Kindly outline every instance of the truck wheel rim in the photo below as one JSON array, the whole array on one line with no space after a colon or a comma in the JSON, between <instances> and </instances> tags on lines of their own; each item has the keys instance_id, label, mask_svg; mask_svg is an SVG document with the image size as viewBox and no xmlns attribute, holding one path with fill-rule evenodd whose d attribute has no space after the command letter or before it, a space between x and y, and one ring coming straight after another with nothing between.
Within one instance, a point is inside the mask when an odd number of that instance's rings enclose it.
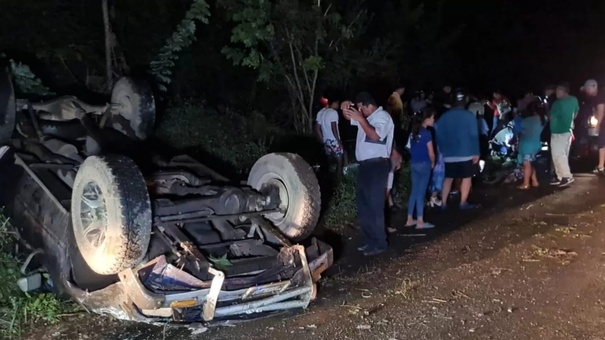
<instances>
[{"instance_id":1,"label":"truck wheel rim","mask_svg":"<svg viewBox=\"0 0 605 340\"><path fill-rule=\"evenodd\" d=\"M285 220L288 208L289 208L289 194L287 189L284 183L277 174L271 173L267 173L260 179L260 183L263 183L262 186L275 189L278 195L280 200L280 204L279 208L282 212L274 212L266 215L266 217L272 221L277 225L281 225Z\"/></svg>"},{"instance_id":2,"label":"truck wheel rim","mask_svg":"<svg viewBox=\"0 0 605 340\"><path fill-rule=\"evenodd\" d=\"M80 215L82 223L83 232L85 240L92 246L96 248L100 247L104 241L106 236L108 222L107 213L107 209L102 191L97 183L92 181L85 185L84 189L81 196L81 208Z\"/></svg>"}]
</instances>

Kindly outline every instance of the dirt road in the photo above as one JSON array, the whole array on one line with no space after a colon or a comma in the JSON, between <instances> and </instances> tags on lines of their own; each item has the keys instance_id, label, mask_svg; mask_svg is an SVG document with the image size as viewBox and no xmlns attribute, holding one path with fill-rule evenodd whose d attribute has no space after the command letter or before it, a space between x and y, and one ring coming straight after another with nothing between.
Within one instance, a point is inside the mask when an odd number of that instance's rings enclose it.
<instances>
[{"instance_id":1,"label":"dirt road","mask_svg":"<svg viewBox=\"0 0 605 340\"><path fill-rule=\"evenodd\" d=\"M579 177L571 187L556 191L546 188L531 192L519 192L512 188L487 189L477 192L475 198L484 205L482 211L470 213L450 212L433 215L439 230L422 237L409 235L414 231L402 231L392 238L389 254L372 259L361 258L354 249L357 245L356 230L346 230L340 238L329 234L324 235L333 242L340 258L329 276L323 279L318 300L305 311L266 319L233 327L210 328L205 333L192 335L190 330L122 323L105 318L86 316L78 320L71 320L52 330L39 330L32 339L309 339L605 339L605 181L591 176Z\"/></svg>"}]
</instances>

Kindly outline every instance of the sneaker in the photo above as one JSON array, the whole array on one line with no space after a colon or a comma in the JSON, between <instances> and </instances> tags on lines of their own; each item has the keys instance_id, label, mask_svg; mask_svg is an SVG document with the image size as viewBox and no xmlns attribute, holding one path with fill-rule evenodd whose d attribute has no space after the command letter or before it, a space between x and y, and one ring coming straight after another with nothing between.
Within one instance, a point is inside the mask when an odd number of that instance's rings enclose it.
<instances>
[{"instance_id":1,"label":"sneaker","mask_svg":"<svg viewBox=\"0 0 605 340\"><path fill-rule=\"evenodd\" d=\"M364 256L374 256L378 255L387 251L387 250L386 246L385 248L379 248L369 249L364 252Z\"/></svg>"},{"instance_id":2,"label":"sneaker","mask_svg":"<svg viewBox=\"0 0 605 340\"><path fill-rule=\"evenodd\" d=\"M366 245L361 246L356 249L361 252L365 252L368 248L369 250L369 245L366 244Z\"/></svg>"},{"instance_id":3,"label":"sneaker","mask_svg":"<svg viewBox=\"0 0 605 340\"><path fill-rule=\"evenodd\" d=\"M599 167L595 168L592 172L593 174L600 175L605 175L605 168L597 168Z\"/></svg>"},{"instance_id":4,"label":"sneaker","mask_svg":"<svg viewBox=\"0 0 605 340\"><path fill-rule=\"evenodd\" d=\"M555 186L557 186L561 184L561 180L557 179L553 179L550 183L550 185Z\"/></svg>"},{"instance_id":5,"label":"sneaker","mask_svg":"<svg viewBox=\"0 0 605 340\"><path fill-rule=\"evenodd\" d=\"M436 226L430 223L426 222L421 226L419 225L414 229L421 230L428 229L432 229Z\"/></svg>"},{"instance_id":6,"label":"sneaker","mask_svg":"<svg viewBox=\"0 0 605 340\"><path fill-rule=\"evenodd\" d=\"M559 186L560 187L565 187L569 185L573 182L574 182L574 178L573 177L571 178L563 178L560 183Z\"/></svg>"}]
</instances>

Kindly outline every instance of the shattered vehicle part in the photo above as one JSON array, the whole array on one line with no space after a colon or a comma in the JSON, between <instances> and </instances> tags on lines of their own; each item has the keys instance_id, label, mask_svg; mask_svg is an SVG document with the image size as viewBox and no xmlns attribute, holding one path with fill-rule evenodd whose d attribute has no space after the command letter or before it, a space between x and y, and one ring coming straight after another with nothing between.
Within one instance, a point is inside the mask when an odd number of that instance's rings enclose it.
<instances>
[{"instance_id":1,"label":"shattered vehicle part","mask_svg":"<svg viewBox=\"0 0 605 340\"><path fill-rule=\"evenodd\" d=\"M52 130L61 137L48 135L44 127L50 120L39 119L45 115L31 105L23 106L16 116L18 126L9 138L12 147L0 146L0 202L30 249L40 249L45 254L37 259L47 269L55 287L92 311L126 320L157 323L169 320L179 323L220 323L229 320L242 320L289 309L306 308L316 295L316 283L333 261L332 249L326 244L309 236L317 223L320 202L318 181L310 166L298 155L283 153L266 155L255 164L246 184L234 184L220 174L188 156L166 157L155 153L140 140L145 136L135 131L155 118L155 105L144 95L138 101L113 105L101 115L87 112L84 105L72 100L73 106L81 110L72 117L69 112L49 112L58 123L77 123L86 134L69 138L58 130ZM308 238L308 247L290 243ZM121 151L125 154L108 154L108 150ZM146 93L139 86L131 91ZM130 119L138 120L134 127Z\"/></svg>"}]
</instances>

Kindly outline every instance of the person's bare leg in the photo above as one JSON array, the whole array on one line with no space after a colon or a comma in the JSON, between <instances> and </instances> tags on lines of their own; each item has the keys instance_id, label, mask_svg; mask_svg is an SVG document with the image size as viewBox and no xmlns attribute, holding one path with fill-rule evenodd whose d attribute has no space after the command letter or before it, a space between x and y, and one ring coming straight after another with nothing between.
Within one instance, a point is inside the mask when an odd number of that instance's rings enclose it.
<instances>
[{"instance_id":1,"label":"person's bare leg","mask_svg":"<svg viewBox=\"0 0 605 340\"><path fill-rule=\"evenodd\" d=\"M394 204L392 193L392 191L391 189L387 189L387 195L386 193L387 202L387 206L388 208L392 208Z\"/></svg>"},{"instance_id":2,"label":"person's bare leg","mask_svg":"<svg viewBox=\"0 0 605 340\"><path fill-rule=\"evenodd\" d=\"M537 176L536 170L530 163L531 173L532 186L535 187L539 187L539 182Z\"/></svg>"},{"instance_id":3,"label":"person's bare leg","mask_svg":"<svg viewBox=\"0 0 605 340\"><path fill-rule=\"evenodd\" d=\"M453 178L445 178L443 182L442 195L442 205L444 208L447 204L447 200L449 196L450 191L454 180Z\"/></svg>"},{"instance_id":4,"label":"person's bare leg","mask_svg":"<svg viewBox=\"0 0 605 340\"><path fill-rule=\"evenodd\" d=\"M464 178L463 180L462 178L460 190L461 196L460 205L464 205L468 203L467 201L469 196L472 184L472 179L470 178Z\"/></svg>"},{"instance_id":5,"label":"person's bare leg","mask_svg":"<svg viewBox=\"0 0 605 340\"><path fill-rule=\"evenodd\" d=\"M599 151L599 156L598 169L602 169L605 168L605 148L600 148Z\"/></svg>"},{"instance_id":6,"label":"person's bare leg","mask_svg":"<svg viewBox=\"0 0 605 340\"><path fill-rule=\"evenodd\" d=\"M518 188L522 189L526 189L529 188L530 182L532 178L532 167L530 162L524 160L523 165L523 171L524 175L523 180L523 184Z\"/></svg>"}]
</instances>

